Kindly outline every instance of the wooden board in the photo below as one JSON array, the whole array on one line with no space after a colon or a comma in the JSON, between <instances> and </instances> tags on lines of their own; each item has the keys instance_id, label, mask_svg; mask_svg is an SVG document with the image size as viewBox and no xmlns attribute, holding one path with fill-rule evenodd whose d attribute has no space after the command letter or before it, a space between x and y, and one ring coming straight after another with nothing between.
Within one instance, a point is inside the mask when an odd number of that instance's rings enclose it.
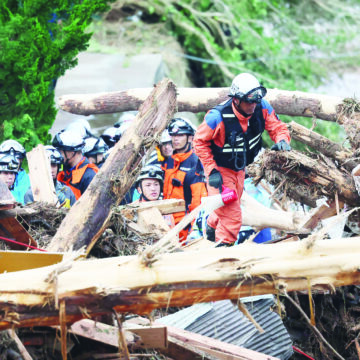
<instances>
[{"instance_id":1,"label":"wooden board","mask_svg":"<svg viewBox=\"0 0 360 360\"><path fill-rule=\"evenodd\" d=\"M0 180L0 210L6 210L14 208L16 205L16 201L10 191L8 187L4 182Z\"/></svg>"},{"instance_id":2,"label":"wooden board","mask_svg":"<svg viewBox=\"0 0 360 360\"><path fill-rule=\"evenodd\" d=\"M155 233L161 236L165 235L166 233L170 231L170 227L168 226L161 213L158 208L150 208L142 210L138 214L138 220L137 222L140 227L145 229L149 232Z\"/></svg>"},{"instance_id":3,"label":"wooden board","mask_svg":"<svg viewBox=\"0 0 360 360\"><path fill-rule=\"evenodd\" d=\"M135 348L152 348L161 349L167 347L167 330L166 326L159 324L148 326L149 327L136 326L132 326L132 328L124 328L125 336L127 344ZM116 347L118 347L119 341L119 331L117 327L87 319L83 319L75 323L70 327L70 331L74 334L78 335Z\"/></svg>"},{"instance_id":4,"label":"wooden board","mask_svg":"<svg viewBox=\"0 0 360 360\"><path fill-rule=\"evenodd\" d=\"M58 198L57 198L51 173L50 162L43 145L39 144L38 146L31 151L27 153L27 157L29 169L29 174L34 200L35 201L43 202L55 205L58 203Z\"/></svg>"},{"instance_id":5,"label":"wooden board","mask_svg":"<svg viewBox=\"0 0 360 360\"><path fill-rule=\"evenodd\" d=\"M21 243L37 247L37 243L32 237L19 222L16 218L9 217L5 218L0 218L0 236L14 240ZM17 245L10 242L5 242L9 247L14 250L22 250L26 249L26 246Z\"/></svg>"},{"instance_id":6,"label":"wooden board","mask_svg":"<svg viewBox=\"0 0 360 360\"><path fill-rule=\"evenodd\" d=\"M267 355L235 345L227 343L208 337L184 330L169 326L168 327L168 334L169 338L173 338L181 341L185 343L198 348L214 356L219 359L226 360L274 360L279 359L268 355Z\"/></svg>"},{"instance_id":7,"label":"wooden board","mask_svg":"<svg viewBox=\"0 0 360 360\"><path fill-rule=\"evenodd\" d=\"M31 269L52 265L61 262L63 258L63 253L50 253L30 251L0 251L0 273L17 271Z\"/></svg>"},{"instance_id":8,"label":"wooden board","mask_svg":"<svg viewBox=\"0 0 360 360\"><path fill-rule=\"evenodd\" d=\"M140 202L133 206L135 207L140 211L147 210L145 209L152 208L157 208L163 215L170 214L178 212L182 212L185 211L185 201L182 199L168 199L164 200L160 200L148 202ZM128 206L132 207L133 205L131 204Z\"/></svg>"}]
</instances>

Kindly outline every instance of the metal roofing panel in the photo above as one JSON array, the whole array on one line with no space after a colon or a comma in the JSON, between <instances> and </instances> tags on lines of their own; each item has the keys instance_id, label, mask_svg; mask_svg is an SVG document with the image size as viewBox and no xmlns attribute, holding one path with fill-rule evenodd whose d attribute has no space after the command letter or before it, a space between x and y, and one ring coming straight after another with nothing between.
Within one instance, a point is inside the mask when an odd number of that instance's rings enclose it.
<instances>
[{"instance_id":1,"label":"metal roofing panel","mask_svg":"<svg viewBox=\"0 0 360 360\"><path fill-rule=\"evenodd\" d=\"M204 304L197 304L171 315L159 319L158 322L180 328L229 343L257 351L286 360L292 355L292 343L289 335L278 314L270 310L274 303L274 299L273 295L267 295L263 296L249 297L240 299L246 306L252 316L266 332L260 333L252 323L233 305L231 301L227 300Z\"/></svg>"}]
</instances>

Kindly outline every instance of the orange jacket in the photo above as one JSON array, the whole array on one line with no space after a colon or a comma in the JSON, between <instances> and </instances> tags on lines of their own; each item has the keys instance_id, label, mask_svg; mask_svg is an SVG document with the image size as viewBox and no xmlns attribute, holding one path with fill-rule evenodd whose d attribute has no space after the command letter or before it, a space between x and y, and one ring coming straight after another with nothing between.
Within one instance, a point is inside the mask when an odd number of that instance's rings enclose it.
<instances>
[{"instance_id":1,"label":"orange jacket","mask_svg":"<svg viewBox=\"0 0 360 360\"><path fill-rule=\"evenodd\" d=\"M62 171L58 173L57 180L70 187L73 192L75 196L76 200L78 200L90 183L93 178L99 170L97 165L90 163L84 156L81 161L70 171Z\"/></svg>"},{"instance_id":2,"label":"orange jacket","mask_svg":"<svg viewBox=\"0 0 360 360\"><path fill-rule=\"evenodd\" d=\"M200 159L204 167L205 172L207 175L216 167L216 163L213 157L210 146L213 141L218 147L223 147L225 142L225 127L223 120L219 111L215 109L211 109L205 116L204 120L197 130L193 142L195 152ZM269 134L271 139L276 143L283 139L288 143L290 143L290 135L288 130L286 124L280 121L271 105L264 99L262 101L262 111L265 122L265 128ZM237 111L234 106L232 106L234 114L238 119L241 126L244 132L247 130L249 117L245 117Z\"/></svg>"},{"instance_id":3,"label":"orange jacket","mask_svg":"<svg viewBox=\"0 0 360 360\"><path fill-rule=\"evenodd\" d=\"M201 198L207 196L207 192L202 165L192 149L185 153L178 153L173 155L167 159L164 165L165 173L164 187L163 191L165 199L176 198L185 200L186 212L174 213L175 225L189 212L196 208L201 202Z\"/></svg>"}]
</instances>

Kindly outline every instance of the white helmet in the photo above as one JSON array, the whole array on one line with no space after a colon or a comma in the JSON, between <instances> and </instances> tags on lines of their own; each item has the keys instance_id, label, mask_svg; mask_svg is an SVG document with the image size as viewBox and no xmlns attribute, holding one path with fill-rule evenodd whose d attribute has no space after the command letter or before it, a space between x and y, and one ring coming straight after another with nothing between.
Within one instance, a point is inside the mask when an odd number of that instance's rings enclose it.
<instances>
[{"instance_id":1,"label":"white helmet","mask_svg":"<svg viewBox=\"0 0 360 360\"><path fill-rule=\"evenodd\" d=\"M168 143L172 141L171 137L167 129L165 129L162 133L161 135L160 144Z\"/></svg>"},{"instance_id":2,"label":"white helmet","mask_svg":"<svg viewBox=\"0 0 360 360\"><path fill-rule=\"evenodd\" d=\"M101 138L94 137L90 137L90 138L85 139L85 145L82 151L84 155L88 157L91 156L95 156L98 154L104 154L108 149L108 147L104 140Z\"/></svg>"},{"instance_id":3,"label":"white helmet","mask_svg":"<svg viewBox=\"0 0 360 360\"><path fill-rule=\"evenodd\" d=\"M63 131L56 134L52 142L52 145L56 148L60 150L67 151L81 151L83 148L85 144L84 140L79 133L71 131L65 130L67 131Z\"/></svg>"},{"instance_id":4,"label":"white helmet","mask_svg":"<svg viewBox=\"0 0 360 360\"><path fill-rule=\"evenodd\" d=\"M137 113L137 111L127 111L129 112L124 112L119 118L119 119L114 125L114 127L119 127L123 124L128 122L132 122L135 118Z\"/></svg>"},{"instance_id":5,"label":"white helmet","mask_svg":"<svg viewBox=\"0 0 360 360\"><path fill-rule=\"evenodd\" d=\"M252 75L248 73L241 73L234 78L231 86L229 96L237 98L241 101L252 103L260 103L262 98L266 95L266 88L260 85L259 81Z\"/></svg>"},{"instance_id":6,"label":"white helmet","mask_svg":"<svg viewBox=\"0 0 360 360\"><path fill-rule=\"evenodd\" d=\"M26 153L25 149L20 143L15 140L11 139L7 140L5 140L0 146L0 153L3 154L9 154L11 153L19 159L23 159L25 157Z\"/></svg>"},{"instance_id":7,"label":"white helmet","mask_svg":"<svg viewBox=\"0 0 360 360\"><path fill-rule=\"evenodd\" d=\"M82 122L79 121L84 119L79 119L74 122L70 123L65 129L65 131L77 132L80 136L84 139L88 137L91 137L92 135L89 125L87 126ZM87 122L86 120L83 121Z\"/></svg>"}]
</instances>

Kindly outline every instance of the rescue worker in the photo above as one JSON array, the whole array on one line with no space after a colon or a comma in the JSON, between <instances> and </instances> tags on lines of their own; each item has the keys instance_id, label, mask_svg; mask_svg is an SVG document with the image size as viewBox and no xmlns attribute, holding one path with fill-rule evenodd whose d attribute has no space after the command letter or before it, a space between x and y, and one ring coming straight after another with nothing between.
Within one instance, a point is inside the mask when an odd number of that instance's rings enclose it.
<instances>
[{"instance_id":1,"label":"rescue worker","mask_svg":"<svg viewBox=\"0 0 360 360\"><path fill-rule=\"evenodd\" d=\"M24 205L24 196L26 192L30 185L30 180L29 176L25 170L21 166L22 162L26 155L25 149L20 143L15 140L10 139L4 141L0 146L0 155L3 154L11 155L15 156L19 164L19 168L16 174L15 181L13 187L11 191L16 201Z\"/></svg>"},{"instance_id":2,"label":"rescue worker","mask_svg":"<svg viewBox=\"0 0 360 360\"><path fill-rule=\"evenodd\" d=\"M13 194L12 190L14 185L15 179L19 169L19 163L15 156L11 154L1 154L0 157L0 180L6 184Z\"/></svg>"},{"instance_id":3,"label":"rescue worker","mask_svg":"<svg viewBox=\"0 0 360 360\"><path fill-rule=\"evenodd\" d=\"M164 172L159 165L147 165L142 168L138 177L136 181L135 185L139 194L140 194L140 198L133 203L139 202L154 201L158 200L162 198L161 194L162 194L164 179ZM173 227L175 225L173 216L170 214L168 215L163 215L164 218L169 227Z\"/></svg>"},{"instance_id":4,"label":"rescue worker","mask_svg":"<svg viewBox=\"0 0 360 360\"><path fill-rule=\"evenodd\" d=\"M208 182L208 191L210 196L221 192L223 185L237 192L239 200L218 209L210 215L207 221L208 226L207 233L209 240L215 240L219 244L229 245L236 241L241 225L241 216L240 199L243 191L246 165L251 164L262 147L262 141L261 136L264 130L268 131L270 137L275 143L271 149L291 151L289 132L286 125L280 121L271 105L264 98L267 91L254 76L248 73L242 73L235 77L232 83L229 94L231 98L212 109L206 114L203 123L199 126L194 139L194 149L203 164Z\"/></svg>"},{"instance_id":5,"label":"rescue worker","mask_svg":"<svg viewBox=\"0 0 360 360\"><path fill-rule=\"evenodd\" d=\"M119 128L111 127L110 127L106 129L105 130L101 136L100 136L108 146L110 148L112 148L119 140L121 136Z\"/></svg>"},{"instance_id":6,"label":"rescue worker","mask_svg":"<svg viewBox=\"0 0 360 360\"><path fill-rule=\"evenodd\" d=\"M172 140L170 135L167 129L166 129L162 132L159 145L156 146L154 151L151 154L148 161L147 160L147 164L158 164L163 165L167 159L168 158L173 154Z\"/></svg>"},{"instance_id":7,"label":"rescue worker","mask_svg":"<svg viewBox=\"0 0 360 360\"><path fill-rule=\"evenodd\" d=\"M185 200L186 212L174 213L175 224L179 223L184 216L200 205L202 196L208 196L205 184L202 165L198 158L192 150L191 141L194 135L194 129L189 123L181 118L173 118L169 125L168 130L172 140L173 151L173 155L167 159L164 165L165 172L164 191L164 199L176 198ZM189 226L180 232L179 237L180 241L184 242L191 227Z\"/></svg>"},{"instance_id":8,"label":"rescue worker","mask_svg":"<svg viewBox=\"0 0 360 360\"><path fill-rule=\"evenodd\" d=\"M59 151L55 147L48 145L44 147L47 155L49 159L51 167L51 173L53 181L56 194L58 198L59 203L61 207L69 208L75 203L76 199L74 194L70 188L57 180L57 176L59 172L60 168L64 161L64 159ZM24 197L25 205L34 201L33 193L31 187L30 187Z\"/></svg>"},{"instance_id":9,"label":"rescue worker","mask_svg":"<svg viewBox=\"0 0 360 360\"><path fill-rule=\"evenodd\" d=\"M104 164L105 160L105 154L109 148L102 138L94 137L90 137L85 139L85 144L83 149L83 153L87 158L90 163L95 164L99 169Z\"/></svg>"},{"instance_id":10,"label":"rescue worker","mask_svg":"<svg viewBox=\"0 0 360 360\"><path fill-rule=\"evenodd\" d=\"M53 140L52 145L59 150L64 159L64 170L58 173L57 179L62 183L70 187L77 201L85 191L98 171L98 167L94 164L92 164L83 156L82 152L85 142L78 133L69 131L57 133Z\"/></svg>"}]
</instances>

